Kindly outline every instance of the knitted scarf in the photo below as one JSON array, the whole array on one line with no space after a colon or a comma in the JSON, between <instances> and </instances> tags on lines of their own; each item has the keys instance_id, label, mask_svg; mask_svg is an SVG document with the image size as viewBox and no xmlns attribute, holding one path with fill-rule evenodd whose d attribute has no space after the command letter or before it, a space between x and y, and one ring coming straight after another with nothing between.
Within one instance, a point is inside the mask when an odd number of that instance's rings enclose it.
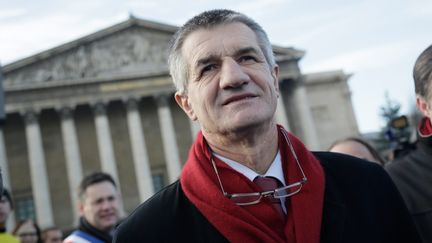
<instances>
[{"instance_id":1,"label":"knitted scarf","mask_svg":"<svg viewBox=\"0 0 432 243\"><path fill-rule=\"evenodd\" d=\"M325 180L323 170L319 162L296 137L286 131L278 125L278 139L285 179L287 185L301 180L302 176L290 148L291 143L307 179L300 192L287 200L288 213L286 222L281 218L269 201L264 200L258 204L246 206L239 206L223 195L210 160L211 156L207 143L200 132L191 148L188 160L182 171L180 180L182 189L187 197L191 202L222 235L231 242L279 242L302 243L319 243L320 235ZM225 163L214 157L218 171L226 193L244 193L261 191L257 186L243 175L234 170ZM283 133L288 136L290 141L285 138Z\"/></svg>"}]
</instances>

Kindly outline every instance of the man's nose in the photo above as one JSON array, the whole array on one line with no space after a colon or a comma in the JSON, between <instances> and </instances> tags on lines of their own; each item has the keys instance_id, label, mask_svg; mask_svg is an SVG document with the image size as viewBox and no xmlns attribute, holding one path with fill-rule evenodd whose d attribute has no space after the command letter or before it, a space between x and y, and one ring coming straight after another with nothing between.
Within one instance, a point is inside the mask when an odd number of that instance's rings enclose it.
<instances>
[{"instance_id":1,"label":"man's nose","mask_svg":"<svg viewBox=\"0 0 432 243\"><path fill-rule=\"evenodd\" d=\"M225 89L236 88L240 87L248 83L250 79L249 80L249 75L245 72L242 66L233 59L229 58L222 63L222 65L220 77L220 84L221 88Z\"/></svg>"},{"instance_id":2,"label":"man's nose","mask_svg":"<svg viewBox=\"0 0 432 243\"><path fill-rule=\"evenodd\" d=\"M102 209L107 210L105 209L110 209L112 206L112 202L111 202L108 200L107 200L103 202L101 206L102 206Z\"/></svg>"}]
</instances>

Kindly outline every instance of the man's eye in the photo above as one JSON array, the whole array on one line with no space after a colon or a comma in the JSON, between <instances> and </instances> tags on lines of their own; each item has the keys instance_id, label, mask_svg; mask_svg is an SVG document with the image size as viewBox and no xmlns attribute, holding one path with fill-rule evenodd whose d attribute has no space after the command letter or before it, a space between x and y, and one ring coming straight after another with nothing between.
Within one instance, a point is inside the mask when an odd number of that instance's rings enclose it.
<instances>
[{"instance_id":1,"label":"man's eye","mask_svg":"<svg viewBox=\"0 0 432 243\"><path fill-rule=\"evenodd\" d=\"M257 62L257 59L253 56L242 56L239 58L239 62L242 63L252 63Z\"/></svg>"},{"instance_id":2,"label":"man's eye","mask_svg":"<svg viewBox=\"0 0 432 243\"><path fill-rule=\"evenodd\" d=\"M96 205L100 205L102 202L102 200L96 200L98 201L94 201L93 204Z\"/></svg>"},{"instance_id":3,"label":"man's eye","mask_svg":"<svg viewBox=\"0 0 432 243\"><path fill-rule=\"evenodd\" d=\"M206 66L201 70L201 74L203 74L209 71L211 71L216 68L216 65L214 64L210 64Z\"/></svg>"}]
</instances>

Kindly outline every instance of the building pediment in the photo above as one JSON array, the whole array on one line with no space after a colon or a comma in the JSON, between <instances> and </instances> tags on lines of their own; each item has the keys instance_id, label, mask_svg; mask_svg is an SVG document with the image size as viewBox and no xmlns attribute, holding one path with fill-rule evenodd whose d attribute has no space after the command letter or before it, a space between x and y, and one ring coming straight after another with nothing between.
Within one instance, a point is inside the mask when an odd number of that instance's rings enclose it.
<instances>
[{"instance_id":1,"label":"building pediment","mask_svg":"<svg viewBox=\"0 0 432 243\"><path fill-rule=\"evenodd\" d=\"M136 76L141 74L145 76L149 73L159 73L168 72L167 61L167 52L169 40L178 27L136 18L131 16L128 20L84 37L9 64L2 68L5 77L4 84L5 89L21 87L32 87L39 86L44 87L48 84L53 83L57 84L73 80L77 81L107 79L127 76L131 75ZM305 53L296 49L277 46L273 46L276 59L282 68L286 63L297 66L297 62ZM292 68L287 69L288 73L292 74Z\"/></svg>"},{"instance_id":2,"label":"building pediment","mask_svg":"<svg viewBox=\"0 0 432 243\"><path fill-rule=\"evenodd\" d=\"M10 64L3 67L5 79L4 84L6 89L9 87L43 85L51 82L58 83L62 81L75 80L107 79L122 76L143 74L168 71L166 63L168 43L177 27L132 18L127 21L63 45Z\"/></svg>"},{"instance_id":3,"label":"building pediment","mask_svg":"<svg viewBox=\"0 0 432 243\"><path fill-rule=\"evenodd\" d=\"M1 69L4 75L3 86L6 93L6 108L8 112L22 110L28 107L36 109L43 109L47 107L91 103L95 100L109 100L124 99L129 96L140 97L151 95L162 92L174 92L174 87L169 76L167 61L169 42L178 27L131 17L126 21L78 39L6 65ZM288 47L273 46L273 50L280 69L280 80L287 80L297 79L301 73L298 67L298 60L304 55L303 51Z\"/></svg>"}]
</instances>

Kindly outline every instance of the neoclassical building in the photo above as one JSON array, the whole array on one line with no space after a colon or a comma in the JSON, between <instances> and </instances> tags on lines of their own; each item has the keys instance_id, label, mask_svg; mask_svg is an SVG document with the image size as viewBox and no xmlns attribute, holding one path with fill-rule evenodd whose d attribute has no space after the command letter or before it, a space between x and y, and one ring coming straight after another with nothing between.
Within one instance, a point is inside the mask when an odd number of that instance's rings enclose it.
<instances>
[{"instance_id":1,"label":"neoclassical building","mask_svg":"<svg viewBox=\"0 0 432 243\"><path fill-rule=\"evenodd\" d=\"M123 197L124 210L128 213L162 187L176 180L187 157L188 150L199 128L199 124L192 123L174 101L173 96L175 90L171 80L166 62L168 42L178 27L131 17L126 21L73 41L3 66L6 119L0 130L0 159L6 187L11 188L15 201L15 220L34 216L42 227L56 225L66 230L75 226L77 216L76 205L78 184L84 175L101 170L110 173L117 181ZM277 120L306 143L313 150L326 149L333 140L345 136L359 134L352 107L351 96L347 82L350 76L341 71L307 74L302 74L298 64L305 52L293 48L274 46L277 63L280 67L280 87L281 93L276 114Z\"/></svg>"}]
</instances>

